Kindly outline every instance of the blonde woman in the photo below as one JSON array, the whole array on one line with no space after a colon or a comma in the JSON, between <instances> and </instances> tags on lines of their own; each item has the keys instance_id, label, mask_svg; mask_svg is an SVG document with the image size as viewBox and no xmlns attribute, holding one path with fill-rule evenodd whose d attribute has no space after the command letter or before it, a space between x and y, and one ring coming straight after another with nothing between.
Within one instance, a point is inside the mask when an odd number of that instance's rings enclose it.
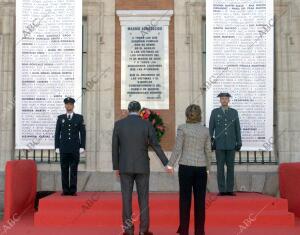
<instances>
[{"instance_id":1,"label":"blonde woman","mask_svg":"<svg viewBox=\"0 0 300 235\"><path fill-rule=\"evenodd\" d=\"M200 106L193 104L188 106L185 113L186 117L186 123L178 126L177 132L176 143L171 156L168 166L171 170L178 160L179 166L179 178L180 198L179 202L180 212L180 224L177 232L181 235L189 235L189 230L190 212L191 204L192 190L194 195L194 205L195 227L195 235L204 235L205 233L204 229L205 221L205 202L207 179L207 174L209 174L211 158L211 147L209 131L201 122L201 111Z\"/></svg>"}]
</instances>

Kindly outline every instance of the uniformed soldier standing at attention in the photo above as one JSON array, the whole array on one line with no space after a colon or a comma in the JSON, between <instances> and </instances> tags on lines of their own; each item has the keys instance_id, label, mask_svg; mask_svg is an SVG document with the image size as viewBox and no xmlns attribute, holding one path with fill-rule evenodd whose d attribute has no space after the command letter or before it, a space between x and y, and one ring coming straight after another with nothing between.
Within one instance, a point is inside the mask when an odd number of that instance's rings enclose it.
<instances>
[{"instance_id":1,"label":"uniformed soldier standing at attention","mask_svg":"<svg viewBox=\"0 0 300 235\"><path fill-rule=\"evenodd\" d=\"M59 115L57 121L55 135L55 145L56 153L60 153L61 172L62 182L62 188L63 190L62 195L67 195L76 196L77 188L77 178L78 166L80 157L80 153L85 152L86 133L84 121L83 116L79 114L73 113L75 100L70 97L64 99L66 114Z\"/></svg>"},{"instance_id":2,"label":"uniformed soldier standing at attention","mask_svg":"<svg viewBox=\"0 0 300 235\"><path fill-rule=\"evenodd\" d=\"M217 96L221 98L220 99L221 107L217 108L213 110L210 117L209 127L210 137L211 135L212 150L216 150L217 170L217 177L219 192L219 196L229 195L230 196L235 196L233 191L234 185L234 168L235 152L240 150L242 145L240 126L238 111L228 106L230 99L231 95L228 93L221 93ZM225 180L224 167L225 163L227 167L227 172L226 183Z\"/></svg>"}]
</instances>

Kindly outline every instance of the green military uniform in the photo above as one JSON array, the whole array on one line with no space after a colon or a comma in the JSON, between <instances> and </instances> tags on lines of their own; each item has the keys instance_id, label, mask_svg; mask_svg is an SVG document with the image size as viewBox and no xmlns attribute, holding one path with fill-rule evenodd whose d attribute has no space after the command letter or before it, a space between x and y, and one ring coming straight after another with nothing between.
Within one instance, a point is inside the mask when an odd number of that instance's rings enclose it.
<instances>
[{"instance_id":1,"label":"green military uniform","mask_svg":"<svg viewBox=\"0 0 300 235\"><path fill-rule=\"evenodd\" d=\"M234 167L235 151L240 150L242 145L239 118L237 110L228 107L226 108L221 107L213 110L210 117L209 127L210 135L212 139L213 144L213 150L216 150L217 170L217 176L219 192L224 194L233 192L234 182ZM225 183L224 166L226 162L227 170L226 185Z\"/></svg>"}]
</instances>

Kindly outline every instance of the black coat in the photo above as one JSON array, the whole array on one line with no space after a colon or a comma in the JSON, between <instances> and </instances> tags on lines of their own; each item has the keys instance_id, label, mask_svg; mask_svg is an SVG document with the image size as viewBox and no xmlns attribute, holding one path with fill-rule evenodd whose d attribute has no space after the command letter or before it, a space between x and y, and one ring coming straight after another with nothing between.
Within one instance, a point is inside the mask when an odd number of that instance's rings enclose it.
<instances>
[{"instance_id":1,"label":"black coat","mask_svg":"<svg viewBox=\"0 0 300 235\"><path fill-rule=\"evenodd\" d=\"M70 120L69 121L66 114L60 115L58 117L56 126L55 137L55 148L59 148L60 149L60 153L78 153L79 155L79 149L81 148L85 148L86 136L86 132L85 127L84 120L82 115L73 113L72 119Z\"/></svg>"},{"instance_id":2,"label":"black coat","mask_svg":"<svg viewBox=\"0 0 300 235\"><path fill-rule=\"evenodd\" d=\"M129 115L129 116L116 122L114 127L112 141L112 152L113 170L120 170L120 173L137 173L146 174L150 173L150 168L148 152L148 146L152 147L160 159L164 166L168 164L168 159L162 150L160 145L157 139L155 131L153 127L150 122L142 119L137 115Z\"/></svg>"}]
</instances>

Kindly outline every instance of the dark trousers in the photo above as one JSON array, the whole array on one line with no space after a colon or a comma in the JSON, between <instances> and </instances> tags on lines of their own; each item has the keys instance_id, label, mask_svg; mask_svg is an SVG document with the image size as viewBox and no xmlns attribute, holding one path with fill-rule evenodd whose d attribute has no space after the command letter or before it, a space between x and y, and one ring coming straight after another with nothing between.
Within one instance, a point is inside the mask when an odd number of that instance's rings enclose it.
<instances>
[{"instance_id":1,"label":"dark trousers","mask_svg":"<svg viewBox=\"0 0 300 235\"><path fill-rule=\"evenodd\" d=\"M138 200L140 212L139 214L140 224L140 232L147 232L149 228L149 174L140 174L120 173L120 177L122 196L122 202L123 208L122 212L123 222L123 230L129 234L133 234L134 229L133 224L138 219L137 216L132 214L132 195L134 184L134 180L136 183L136 187L138 195Z\"/></svg>"},{"instance_id":2,"label":"dark trousers","mask_svg":"<svg viewBox=\"0 0 300 235\"><path fill-rule=\"evenodd\" d=\"M77 192L77 178L79 159L79 152L78 154L74 153L61 153L60 156L61 171L62 187L64 193L67 194L73 194Z\"/></svg>"},{"instance_id":3,"label":"dark trousers","mask_svg":"<svg viewBox=\"0 0 300 235\"><path fill-rule=\"evenodd\" d=\"M205 217L205 200L206 194L207 176L206 167L199 167L180 165L179 168L179 176L180 198L179 204L180 210L180 224L177 232L181 235L188 235L189 233L190 211L191 207L192 191L193 189L194 199L194 206L195 228L195 235L204 235Z\"/></svg>"},{"instance_id":4,"label":"dark trousers","mask_svg":"<svg viewBox=\"0 0 300 235\"><path fill-rule=\"evenodd\" d=\"M217 170L217 174L218 188L220 193L229 192L233 192L234 184L234 170L235 150L216 150ZM225 182L225 178L224 167L226 163L227 170L226 183Z\"/></svg>"}]
</instances>

